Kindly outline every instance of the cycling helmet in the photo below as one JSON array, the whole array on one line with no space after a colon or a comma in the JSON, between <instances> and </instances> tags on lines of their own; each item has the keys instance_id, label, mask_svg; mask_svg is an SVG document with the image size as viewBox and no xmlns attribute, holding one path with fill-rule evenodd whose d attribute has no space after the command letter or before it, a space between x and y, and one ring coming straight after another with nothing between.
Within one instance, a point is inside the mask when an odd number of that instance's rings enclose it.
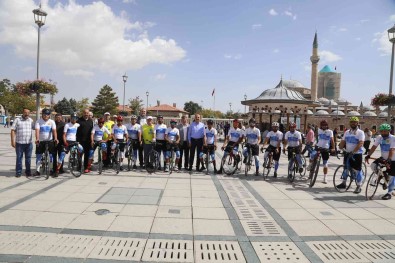
<instances>
[{"instance_id":1,"label":"cycling helmet","mask_svg":"<svg viewBox=\"0 0 395 263\"><path fill-rule=\"evenodd\" d=\"M98 124L102 124L100 123L104 124L105 121L104 118L99 118L98 120Z\"/></svg>"},{"instance_id":2,"label":"cycling helmet","mask_svg":"<svg viewBox=\"0 0 395 263\"><path fill-rule=\"evenodd\" d=\"M391 126L389 124L385 123L384 123L380 125L379 128L380 131L391 131Z\"/></svg>"},{"instance_id":3,"label":"cycling helmet","mask_svg":"<svg viewBox=\"0 0 395 263\"><path fill-rule=\"evenodd\" d=\"M117 116L116 120L119 121L123 121L123 117L119 115L120 116Z\"/></svg>"},{"instance_id":4,"label":"cycling helmet","mask_svg":"<svg viewBox=\"0 0 395 263\"><path fill-rule=\"evenodd\" d=\"M359 122L359 118L355 116L351 116L353 117L350 117L350 122Z\"/></svg>"},{"instance_id":5,"label":"cycling helmet","mask_svg":"<svg viewBox=\"0 0 395 263\"><path fill-rule=\"evenodd\" d=\"M326 120L322 120L320 123L320 126L328 126L328 122Z\"/></svg>"},{"instance_id":6,"label":"cycling helmet","mask_svg":"<svg viewBox=\"0 0 395 263\"><path fill-rule=\"evenodd\" d=\"M173 119L172 120L171 118L170 123L175 123L176 125L177 121L178 120Z\"/></svg>"},{"instance_id":7,"label":"cycling helmet","mask_svg":"<svg viewBox=\"0 0 395 263\"><path fill-rule=\"evenodd\" d=\"M256 120L253 118L252 117L249 121L249 123L256 123Z\"/></svg>"},{"instance_id":8,"label":"cycling helmet","mask_svg":"<svg viewBox=\"0 0 395 263\"><path fill-rule=\"evenodd\" d=\"M45 115L50 115L51 113L50 109L45 108L45 109L42 110L42 114Z\"/></svg>"},{"instance_id":9,"label":"cycling helmet","mask_svg":"<svg viewBox=\"0 0 395 263\"><path fill-rule=\"evenodd\" d=\"M207 124L213 124L213 120L212 119L208 119L210 120L207 120Z\"/></svg>"},{"instance_id":10,"label":"cycling helmet","mask_svg":"<svg viewBox=\"0 0 395 263\"><path fill-rule=\"evenodd\" d=\"M272 127L279 127L279 123L277 122L273 122L272 125Z\"/></svg>"},{"instance_id":11,"label":"cycling helmet","mask_svg":"<svg viewBox=\"0 0 395 263\"><path fill-rule=\"evenodd\" d=\"M296 128L296 123L292 122L289 124L290 129L291 128Z\"/></svg>"},{"instance_id":12,"label":"cycling helmet","mask_svg":"<svg viewBox=\"0 0 395 263\"><path fill-rule=\"evenodd\" d=\"M131 119L137 119L137 116L135 115L131 115Z\"/></svg>"},{"instance_id":13,"label":"cycling helmet","mask_svg":"<svg viewBox=\"0 0 395 263\"><path fill-rule=\"evenodd\" d=\"M75 112L74 112L69 116L73 119L77 119L78 117L77 113Z\"/></svg>"}]
</instances>

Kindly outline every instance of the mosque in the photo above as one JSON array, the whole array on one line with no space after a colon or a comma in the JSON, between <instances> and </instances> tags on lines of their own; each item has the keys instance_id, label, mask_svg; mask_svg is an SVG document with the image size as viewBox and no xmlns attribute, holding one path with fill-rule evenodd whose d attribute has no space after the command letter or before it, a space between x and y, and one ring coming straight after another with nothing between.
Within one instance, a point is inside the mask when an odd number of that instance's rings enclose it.
<instances>
[{"instance_id":1,"label":"mosque","mask_svg":"<svg viewBox=\"0 0 395 263\"><path fill-rule=\"evenodd\" d=\"M361 105L354 105L345 99L340 98L341 74L334 70L329 65L325 65L318 73L318 63L320 59L318 55L318 44L317 33L315 33L313 44L312 55L310 58L312 64L311 81L311 89L304 87L298 80L285 80L281 78L279 82L274 88L265 90L257 97L253 99L241 101L242 105L248 106L248 118L255 118L260 125L260 129L268 129L273 121L278 121L287 128L289 122L295 122L301 131L306 131L308 124L319 125L319 122L324 119L328 121L330 127L333 129L337 128L342 131L349 126L349 117L357 115L360 119L360 125L362 129L367 128L374 129L387 119L388 113L378 107L364 106L361 101Z\"/></svg>"}]
</instances>

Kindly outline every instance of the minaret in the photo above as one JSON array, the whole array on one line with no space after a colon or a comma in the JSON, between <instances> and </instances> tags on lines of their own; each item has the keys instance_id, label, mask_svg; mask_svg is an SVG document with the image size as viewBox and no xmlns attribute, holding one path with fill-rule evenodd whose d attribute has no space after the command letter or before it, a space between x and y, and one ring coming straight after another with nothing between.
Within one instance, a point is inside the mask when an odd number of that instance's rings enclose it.
<instances>
[{"instance_id":1,"label":"minaret","mask_svg":"<svg viewBox=\"0 0 395 263\"><path fill-rule=\"evenodd\" d=\"M317 31L315 34L313 45L313 50L312 55L310 58L310 59L312 63L311 84L311 100L313 101L317 101L317 96L318 76L318 63L320 58L318 55L318 50Z\"/></svg>"}]
</instances>

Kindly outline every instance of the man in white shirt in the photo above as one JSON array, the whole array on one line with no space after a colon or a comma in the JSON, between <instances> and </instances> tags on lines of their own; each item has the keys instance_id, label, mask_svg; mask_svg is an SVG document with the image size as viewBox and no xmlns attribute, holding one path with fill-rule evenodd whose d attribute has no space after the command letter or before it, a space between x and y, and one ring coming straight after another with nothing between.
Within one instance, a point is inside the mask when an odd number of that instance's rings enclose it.
<instances>
[{"instance_id":1,"label":"man in white shirt","mask_svg":"<svg viewBox=\"0 0 395 263\"><path fill-rule=\"evenodd\" d=\"M300 155L302 143L302 137L300 132L296 130L296 123L292 122L288 125L290 130L285 134L284 144L283 142L284 149L283 147L283 152L284 154L287 146L288 144L288 162L292 157L293 152L295 152L297 161L299 165L299 172L302 173L303 171L303 166L302 159ZM288 167L288 176L291 177L292 175L292 171L293 167Z\"/></svg>"},{"instance_id":2,"label":"man in white shirt","mask_svg":"<svg viewBox=\"0 0 395 263\"><path fill-rule=\"evenodd\" d=\"M281 142L283 138L283 134L282 132L278 130L280 125L278 122L273 122L272 125L272 131L271 131L267 134L264 142L263 145L264 147L266 144L270 144L269 145L266 150L264 155L264 159L266 159L271 151L273 154L273 159L275 163L274 168L274 178L278 177L277 176L277 172L279 165L279 161L281 153ZM269 164L264 163L264 166Z\"/></svg>"},{"instance_id":3,"label":"man in white shirt","mask_svg":"<svg viewBox=\"0 0 395 263\"><path fill-rule=\"evenodd\" d=\"M57 145L58 142L57 137L56 125L54 121L50 120L50 116L51 112L49 109L42 109L42 118L37 121L35 125L36 149L36 169L35 176L40 176L40 164L42 155L45 151L45 143L48 143L48 147L51 158L53 158L53 153L55 149L54 141Z\"/></svg>"},{"instance_id":4,"label":"man in white shirt","mask_svg":"<svg viewBox=\"0 0 395 263\"><path fill-rule=\"evenodd\" d=\"M165 163L166 153L166 144L165 135L167 128L166 124L163 123L163 116L159 115L158 117L157 115L157 123L154 128L155 129L156 137L156 143L157 141L156 149L154 149L158 152L159 158L159 165L158 170L161 170L161 161L160 163L161 155L162 151L163 153L163 158Z\"/></svg>"},{"instance_id":5,"label":"man in white shirt","mask_svg":"<svg viewBox=\"0 0 395 263\"><path fill-rule=\"evenodd\" d=\"M126 126L127 128L129 140L128 142L128 146L133 148L133 154L132 152L135 162L136 163L133 163L132 169L137 169L136 160L137 162L137 153L142 143L141 136L141 125L137 123L137 119L136 115L132 115L131 118L131 123ZM129 151L128 153L129 149L126 153L126 157L128 157Z\"/></svg>"},{"instance_id":6,"label":"man in white shirt","mask_svg":"<svg viewBox=\"0 0 395 263\"><path fill-rule=\"evenodd\" d=\"M94 157L94 153L97 147L100 147L102 151L102 159L104 162L107 158L107 140L103 140L104 134L111 135L111 133L104 125L104 118L99 118L97 123L93 128L91 133L92 149L90 152L89 161L90 166L93 162Z\"/></svg>"},{"instance_id":7,"label":"man in white shirt","mask_svg":"<svg viewBox=\"0 0 395 263\"><path fill-rule=\"evenodd\" d=\"M166 163L164 169L165 173L169 171L169 163L171 156L171 148L172 146L176 156L175 163L173 169L174 171L178 171L178 163L180 159L180 153L179 149L180 135L178 128L176 128L177 121L173 119L169 122L171 127L167 128L166 133L165 131L166 147L167 148L166 155Z\"/></svg>"},{"instance_id":8,"label":"man in white shirt","mask_svg":"<svg viewBox=\"0 0 395 263\"><path fill-rule=\"evenodd\" d=\"M217 131L213 126L213 120L209 119L207 122L207 130L206 128L204 132L203 145L203 149L201 153L200 154L200 161L202 165L200 171L203 171L204 169L208 169L208 167L205 167L204 164L203 155L205 154L209 154L213 164L214 168L214 173L218 173L217 172L215 157L215 152L217 145Z\"/></svg>"},{"instance_id":9,"label":"man in white shirt","mask_svg":"<svg viewBox=\"0 0 395 263\"><path fill-rule=\"evenodd\" d=\"M250 146L251 148L252 156L254 157L256 170L256 176L259 176L259 144L261 141L261 134L260 130L256 127L255 128L256 123L255 119L251 118L249 121L249 127L245 130L246 144L243 150L244 159L243 163L246 163L247 153L249 149Z\"/></svg>"},{"instance_id":10,"label":"man in white shirt","mask_svg":"<svg viewBox=\"0 0 395 263\"><path fill-rule=\"evenodd\" d=\"M114 153L117 144L119 144L119 149L121 156L120 164L120 168L121 172L123 170L123 166L122 166L125 155L124 151L125 149L125 142L127 142L128 138L127 127L122 124L123 122L123 117L118 115L116 119L117 123L113 126L112 132L112 136L114 141L112 147L112 153ZM115 156L116 160L117 163L118 161L118 156Z\"/></svg>"},{"instance_id":11,"label":"man in white shirt","mask_svg":"<svg viewBox=\"0 0 395 263\"><path fill-rule=\"evenodd\" d=\"M188 117L184 114L181 118L181 123L176 127L179 129L180 135L180 160L178 164L178 166L179 170L180 170L182 166L183 159L184 157L184 169L187 170L189 165L189 153L190 149L188 145L188 140L189 128Z\"/></svg>"}]
</instances>

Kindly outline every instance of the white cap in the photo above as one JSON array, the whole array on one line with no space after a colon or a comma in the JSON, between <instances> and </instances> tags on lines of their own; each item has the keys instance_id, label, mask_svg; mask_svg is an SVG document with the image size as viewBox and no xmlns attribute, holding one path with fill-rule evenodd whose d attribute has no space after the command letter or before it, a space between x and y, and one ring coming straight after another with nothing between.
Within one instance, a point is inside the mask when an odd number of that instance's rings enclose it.
<instances>
[{"instance_id":1,"label":"white cap","mask_svg":"<svg viewBox=\"0 0 395 263\"><path fill-rule=\"evenodd\" d=\"M112 115L108 112L105 112L104 115Z\"/></svg>"},{"instance_id":2,"label":"white cap","mask_svg":"<svg viewBox=\"0 0 395 263\"><path fill-rule=\"evenodd\" d=\"M117 118L117 115L113 115L114 118Z\"/></svg>"},{"instance_id":3,"label":"white cap","mask_svg":"<svg viewBox=\"0 0 395 263\"><path fill-rule=\"evenodd\" d=\"M149 120L147 119L153 119L153 117L152 116L149 116L145 119Z\"/></svg>"}]
</instances>

